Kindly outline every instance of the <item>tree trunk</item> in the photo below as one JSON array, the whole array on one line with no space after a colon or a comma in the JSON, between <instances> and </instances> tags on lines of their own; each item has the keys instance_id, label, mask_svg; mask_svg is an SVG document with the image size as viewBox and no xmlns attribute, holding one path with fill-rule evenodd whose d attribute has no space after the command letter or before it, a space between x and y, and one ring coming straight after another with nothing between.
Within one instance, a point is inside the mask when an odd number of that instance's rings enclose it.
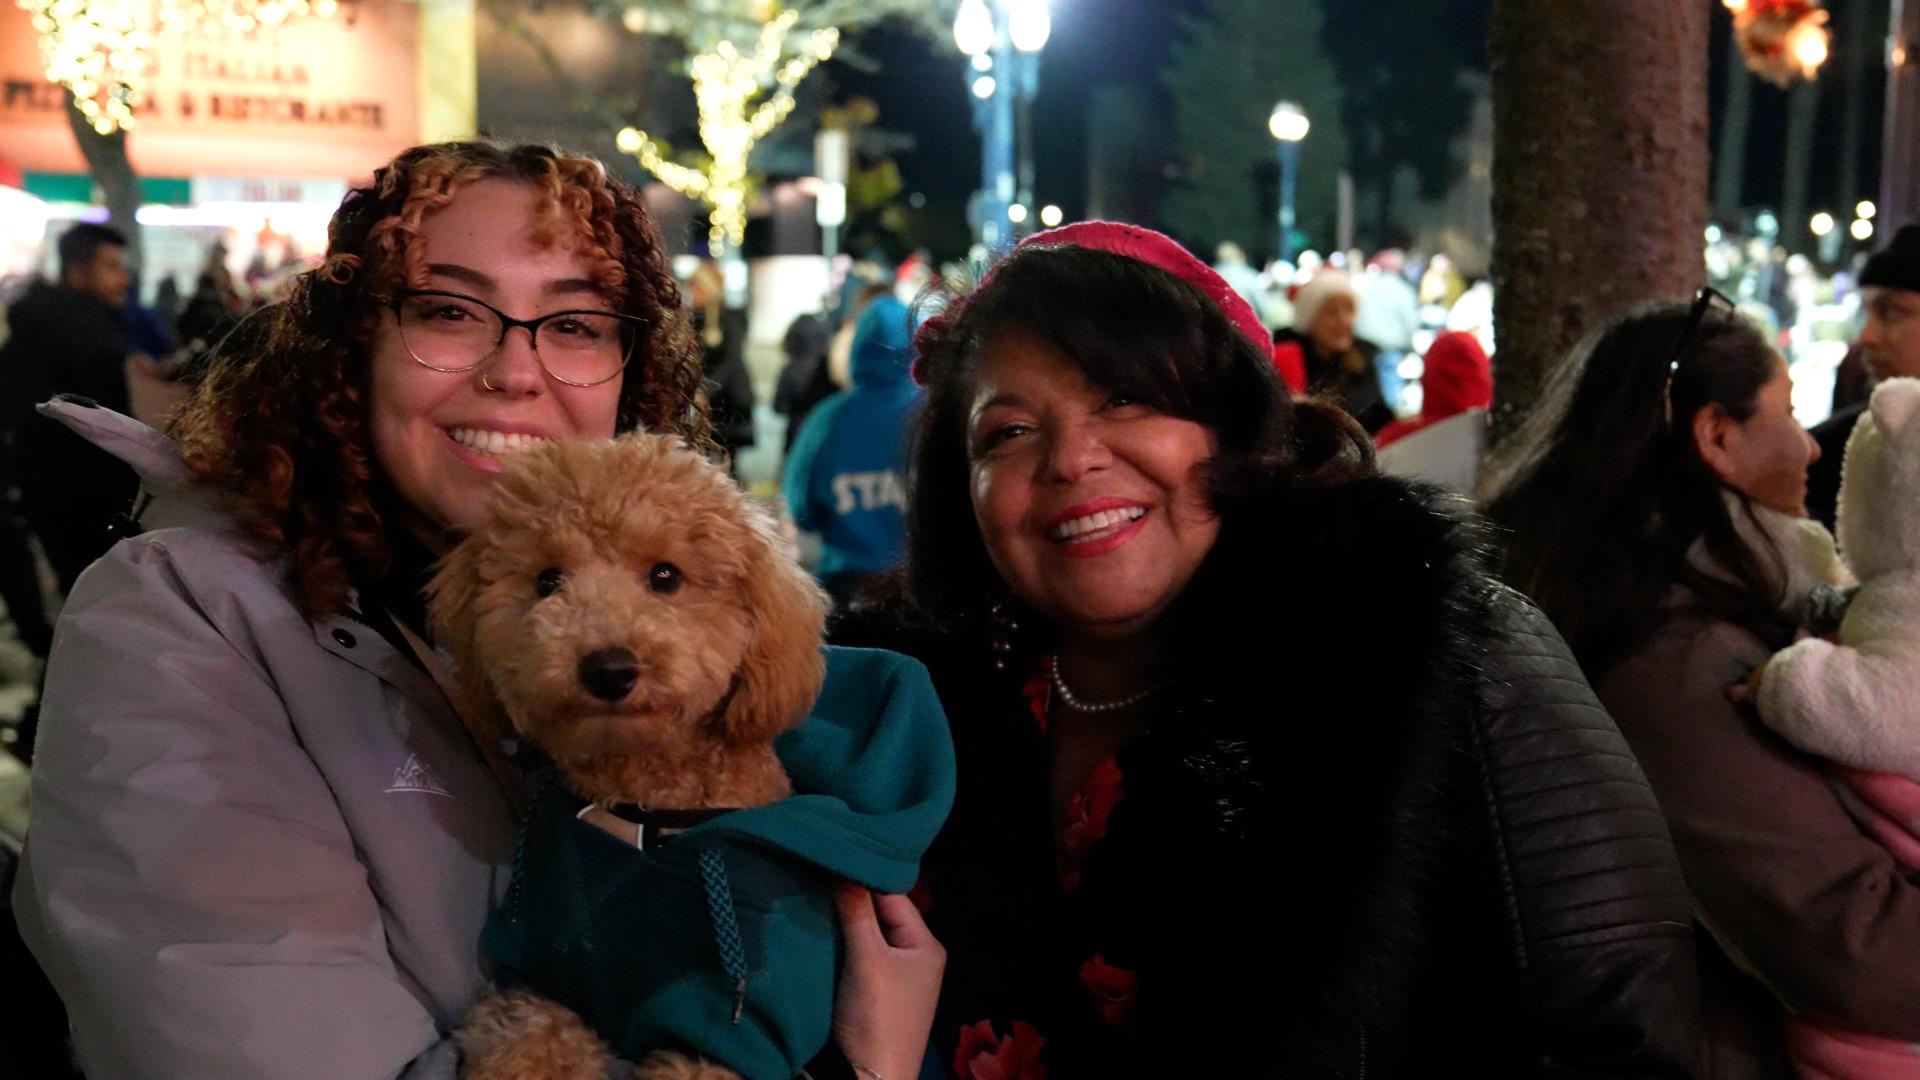
<instances>
[{"instance_id":1,"label":"tree trunk","mask_svg":"<svg viewBox=\"0 0 1920 1080\"><path fill-rule=\"evenodd\" d=\"M1334 226L1331 231L1334 236L1334 248L1347 252L1354 250L1354 201L1354 172L1340 168L1340 179L1334 182L1334 193L1339 206L1334 213Z\"/></svg>"},{"instance_id":2,"label":"tree trunk","mask_svg":"<svg viewBox=\"0 0 1920 1080\"><path fill-rule=\"evenodd\" d=\"M1495 0L1490 17L1494 120L1493 201L1496 232L1492 266L1498 345L1493 435L1510 434L1536 401L1547 378L1579 337L1637 300L1686 297L1702 282L1708 177L1707 55L1709 5L1668 0Z\"/></svg>"},{"instance_id":3,"label":"tree trunk","mask_svg":"<svg viewBox=\"0 0 1920 1080\"><path fill-rule=\"evenodd\" d=\"M127 132L121 128L108 135L100 135L68 97L67 110L69 123L92 178L108 210L108 225L121 231L128 239L127 257L131 266L137 270L142 262L136 213L140 203L139 181L127 154Z\"/></svg>"},{"instance_id":4,"label":"tree trunk","mask_svg":"<svg viewBox=\"0 0 1920 1080\"><path fill-rule=\"evenodd\" d=\"M1839 209L1836 215L1842 229L1846 227L1859 200L1870 197L1860 186L1860 163L1867 96L1865 88L1868 66L1877 58L1880 41L1871 20L1876 5L1868 0L1852 0L1835 17L1846 20L1842 27L1843 39L1837 58L1844 73L1842 85L1843 109L1842 147L1839 164Z\"/></svg>"},{"instance_id":5,"label":"tree trunk","mask_svg":"<svg viewBox=\"0 0 1920 1080\"><path fill-rule=\"evenodd\" d=\"M1372 247L1381 248L1392 242L1391 237L1394 232L1395 196L1395 175L1399 169L1392 162L1383 162L1380 167L1379 187L1376 193L1376 218L1374 226ZM1360 268L1356 267L1352 270L1357 273Z\"/></svg>"},{"instance_id":6,"label":"tree trunk","mask_svg":"<svg viewBox=\"0 0 1920 1080\"><path fill-rule=\"evenodd\" d=\"M1727 69L1725 85L1726 101L1716 159L1714 163L1715 179L1713 206L1721 214L1734 215L1744 206L1744 173L1746 166L1751 113L1753 80L1740 49L1737 36L1729 34Z\"/></svg>"},{"instance_id":7,"label":"tree trunk","mask_svg":"<svg viewBox=\"0 0 1920 1080\"><path fill-rule=\"evenodd\" d=\"M1797 83L1790 89L1781 219L1781 234L1789 251L1804 253L1811 249L1808 194L1813 166L1814 129L1819 107L1820 83L1816 80Z\"/></svg>"},{"instance_id":8,"label":"tree trunk","mask_svg":"<svg viewBox=\"0 0 1920 1080\"><path fill-rule=\"evenodd\" d=\"M1892 36L1888 52L1889 67L1884 140L1882 186L1878 224L1882 236L1889 237L1901 224L1920 219L1920 0L1894 0L1892 11Z\"/></svg>"}]
</instances>

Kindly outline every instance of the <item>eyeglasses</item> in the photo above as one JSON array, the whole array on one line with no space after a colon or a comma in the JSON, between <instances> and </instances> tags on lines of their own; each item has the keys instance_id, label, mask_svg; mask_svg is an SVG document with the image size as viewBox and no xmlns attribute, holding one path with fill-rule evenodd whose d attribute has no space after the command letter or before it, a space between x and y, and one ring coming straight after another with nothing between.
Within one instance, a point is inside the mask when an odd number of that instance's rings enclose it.
<instances>
[{"instance_id":1,"label":"eyeglasses","mask_svg":"<svg viewBox=\"0 0 1920 1080\"><path fill-rule=\"evenodd\" d=\"M511 328L524 327L542 369L558 382L583 388L602 384L621 374L648 322L638 317L596 310L571 310L549 313L530 320L515 319L477 298L450 292L407 289L387 304L397 318L402 341L414 360L432 370L450 373L472 371L499 350Z\"/></svg>"},{"instance_id":2,"label":"eyeglasses","mask_svg":"<svg viewBox=\"0 0 1920 1080\"><path fill-rule=\"evenodd\" d=\"M1673 382L1683 362L1693 355L1709 312L1717 308L1724 310L1729 319L1738 311L1733 300L1710 285L1704 285L1697 291L1686 321L1676 340L1670 356L1663 394L1663 409L1666 426L1671 429L1674 411L1672 397Z\"/></svg>"}]
</instances>

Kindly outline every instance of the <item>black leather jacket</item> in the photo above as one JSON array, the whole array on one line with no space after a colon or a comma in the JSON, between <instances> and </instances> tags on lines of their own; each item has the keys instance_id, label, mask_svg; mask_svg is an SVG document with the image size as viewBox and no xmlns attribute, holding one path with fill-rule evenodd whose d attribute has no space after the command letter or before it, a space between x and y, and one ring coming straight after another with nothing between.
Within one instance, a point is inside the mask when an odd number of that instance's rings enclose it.
<instances>
[{"instance_id":1,"label":"black leather jacket","mask_svg":"<svg viewBox=\"0 0 1920 1080\"><path fill-rule=\"evenodd\" d=\"M1138 1037L1125 1054L1076 1053L1064 1034L1049 1047L1051 1075L1431 1076L1692 1077L1698 1042L1698 981L1688 902L1665 823L1636 761L1544 615L1484 573L1476 525L1440 493L1378 478L1317 492L1276 493L1223 511L1222 537L1166 622L1176 682L1142 742L1124 757L1126 797L1104 842L1110 902L1097 917L1128 942L1140 979ZM903 602L856 611L837 626L838 640L900 648L926 661L950 715L960 756L960 800L926 867L930 922L950 952L940 1025L1033 1015L1079 990L1071 978L1049 983L1039 962L1063 935L1046 814L1045 745L1020 699L1024 657L1046 650L1043 637L1019 642L1011 671L995 674L981 619L960 611L929 619ZM960 998L1003 994L1005 1008Z\"/></svg>"}]
</instances>

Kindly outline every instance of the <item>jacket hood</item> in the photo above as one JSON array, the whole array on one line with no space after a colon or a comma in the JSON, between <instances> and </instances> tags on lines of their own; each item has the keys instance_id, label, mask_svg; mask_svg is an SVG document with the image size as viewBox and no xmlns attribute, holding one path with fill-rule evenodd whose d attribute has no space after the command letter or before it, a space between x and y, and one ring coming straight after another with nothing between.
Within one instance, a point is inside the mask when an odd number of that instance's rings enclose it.
<instances>
[{"instance_id":1,"label":"jacket hood","mask_svg":"<svg viewBox=\"0 0 1920 1080\"><path fill-rule=\"evenodd\" d=\"M886 384L903 383L909 380L912 359L911 320L907 306L892 296L883 296L875 299L858 320L851 349L851 373L856 384Z\"/></svg>"},{"instance_id":2,"label":"jacket hood","mask_svg":"<svg viewBox=\"0 0 1920 1080\"><path fill-rule=\"evenodd\" d=\"M829 647L826 682L807 721L776 739L775 748L799 793L771 805L732 813L687 831L687 839L703 833L732 835L779 849L831 873L887 892L907 892L917 879L919 859L944 824L955 794L954 756L943 709L921 664L884 651Z\"/></svg>"},{"instance_id":3,"label":"jacket hood","mask_svg":"<svg viewBox=\"0 0 1920 1080\"><path fill-rule=\"evenodd\" d=\"M1490 407L1493 386L1489 359L1476 338L1467 333L1449 332L1437 336L1425 355L1425 366L1422 378L1423 400L1421 415L1428 422L1438 421L1472 409Z\"/></svg>"},{"instance_id":4,"label":"jacket hood","mask_svg":"<svg viewBox=\"0 0 1920 1080\"><path fill-rule=\"evenodd\" d=\"M98 405L85 397L63 394L35 407L39 413L62 424L89 442L131 466L139 476L143 488L156 496L193 486L195 478L180 457L176 446L169 437L131 417Z\"/></svg>"},{"instance_id":5,"label":"jacket hood","mask_svg":"<svg viewBox=\"0 0 1920 1080\"><path fill-rule=\"evenodd\" d=\"M145 505L136 512L141 528L150 530L185 525L218 527L231 517L222 492L200 481L184 463L173 439L135 419L74 395L61 395L36 407L38 412L66 426L82 438L129 465L137 474Z\"/></svg>"}]
</instances>

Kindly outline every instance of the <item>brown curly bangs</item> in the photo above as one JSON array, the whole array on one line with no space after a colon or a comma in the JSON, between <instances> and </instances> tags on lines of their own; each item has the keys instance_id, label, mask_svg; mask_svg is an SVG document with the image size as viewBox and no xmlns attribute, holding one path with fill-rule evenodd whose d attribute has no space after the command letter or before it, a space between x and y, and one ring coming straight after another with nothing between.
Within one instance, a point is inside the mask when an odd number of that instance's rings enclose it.
<instances>
[{"instance_id":1,"label":"brown curly bangs","mask_svg":"<svg viewBox=\"0 0 1920 1080\"><path fill-rule=\"evenodd\" d=\"M223 347L172 428L193 473L235 495L246 533L286 560L301 611L311 619L339 612L351 587L379 580L389 571L390 553L379 504L384 489L369 429L370 348L384 301L400 288L425 286L427 254L418 240L423 219L475 181L500 178L535 186L545 194L536 241L569 244L581 254L604 297L620 311L647 321L622 377L617 427L679 433L704 452L715 452L701 386L700 358L650 216L637 192L592 159L542 146L455 142L413 147L376 172L372 185L350 190L330 222L328 252L320 268L300 276L286 301L255 314Z\"/></svg>"}]
</instances>

